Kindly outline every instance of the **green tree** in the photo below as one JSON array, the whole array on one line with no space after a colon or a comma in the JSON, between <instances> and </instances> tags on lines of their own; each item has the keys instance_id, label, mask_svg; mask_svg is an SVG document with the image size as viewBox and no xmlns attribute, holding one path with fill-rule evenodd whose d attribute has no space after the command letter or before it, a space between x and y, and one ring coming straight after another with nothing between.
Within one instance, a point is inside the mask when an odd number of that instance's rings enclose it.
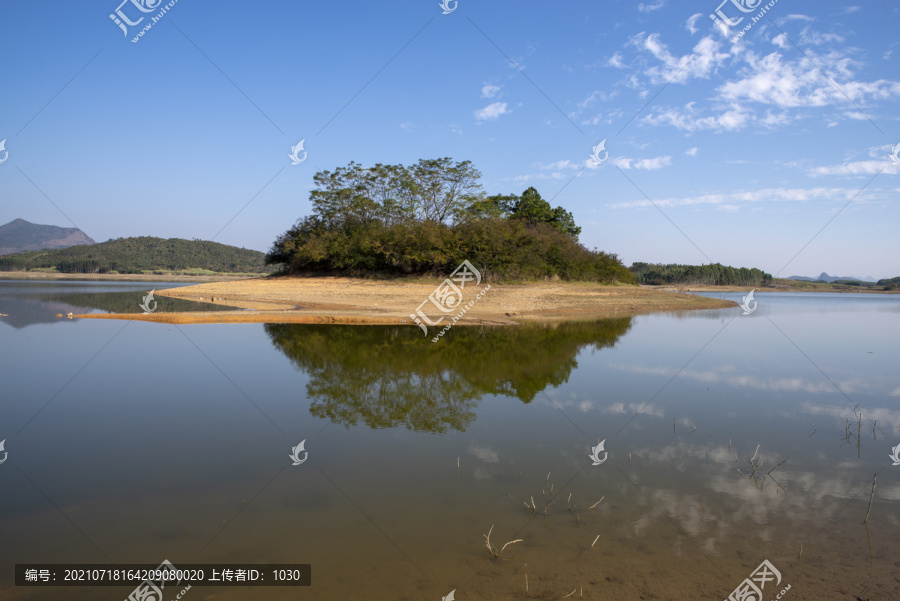
<instances>
[{"instance_id":1,"label":"green tree","mask_svg":"<svg viewBox=\"0 0 900 601\"><path fill-rule=\"evenodd\" d=\"M541 223L546 223L577 238L581 231L580 227L576 226L572 214L560 206L553 209L548 202L543 199L538 191L533 187L528 187L511 207L511 215L515 218L523 219L530 224L535 225Z\"/></svg>"}]
</instances>

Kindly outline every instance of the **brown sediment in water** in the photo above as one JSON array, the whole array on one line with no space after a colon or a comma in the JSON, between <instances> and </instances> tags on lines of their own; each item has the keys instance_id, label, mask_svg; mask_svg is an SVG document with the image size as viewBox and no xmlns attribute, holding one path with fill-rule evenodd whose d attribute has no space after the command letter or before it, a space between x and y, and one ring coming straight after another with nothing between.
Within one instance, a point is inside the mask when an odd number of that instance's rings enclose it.
<instances>
[{"instance_id":1,"label":"brown sediment in water","mask_svg":"<svg viewBox=\"0 0 900 601\"><path fill-rule=\"evenodd\" d=\"M212 283L155 291L155 295L224 305L244 309L239 311L130 314L89 314L76 317L135 320L183 324L194 323L282 323L399 324L415 325L410 316L434 290L438 282L428 279L377 280L337 277L275 277ZM645 287L565 282L540 282L536 283L494 284L455 325L512 325L524 321L567 321L631 315L662 311L677 311L737 307L732 301L658 290ZM474 299L467 294L463 302Z\"/></svg>"}]
</instances>

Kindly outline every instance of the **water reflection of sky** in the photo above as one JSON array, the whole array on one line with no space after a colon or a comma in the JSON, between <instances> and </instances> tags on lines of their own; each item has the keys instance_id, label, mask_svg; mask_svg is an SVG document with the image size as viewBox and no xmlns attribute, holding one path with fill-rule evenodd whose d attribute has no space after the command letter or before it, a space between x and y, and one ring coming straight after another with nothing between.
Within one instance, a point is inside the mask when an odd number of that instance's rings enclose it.
<instances>
[{"instance_id":1,"label":"water reflection of sky","mask_svg":"<svg viewBox=\"0 0 900 601\"><path fill-rule=\"evenodd\" d=\"M812 598L828 599L841 585L857 594L868 581L895 586L900 482L887 454L900 440L900 377L896 373L897 298L757 294L759 310L746 317L738 309L641 317L597 324L494 330L460 328L434 346L411 327L196 325L87 321L3 331L0 354L4 387L0 431L11 457L0 469L0 525L10 543L0 550L0 566L22 561L159 561L276 561L313 563L313 585L304 596L325 599L353 595L439 598L455 587L469 598L519 595L526 562L535 592L546 596L584 585L585 598L698 597L723 598L766 557ZM483 534L493 524L497 538L522 538L513 560L484 564ZM870 520L873 559L861 524L875 472L879 482ZM311 458L304 466L290 467L289 449L304 438ZM606 440L607 462L592 467L587 454L600 438ZM548 503L551 483L555 500L545 516L531 517L523 502ZM787 460L760 483L747 478L755 451L760 474ZM10 590L10 572L0 570L0 593L18 599L25 593ZM248 598L224 589L212 591L220 599ZM80 598L61 588L45 598ZM291 592L274 589L272 598L288 598ZM695 574L682 583L678 572ZM839 578L829 566L842 564Z\"/></svg>"},{"instance_id":2,"label":"water reflection of sky","mask_svg":"<svg viewBox=\"0 0 900 601\"><path fill-rule=\"evenodd\" d=\"M191 284L182 282L127 282L53 281L49 282L12 280L0 280L0 315L0 328L3 324L17 328L23 328L35 324L60 322L58 315L101 313L143 313L142 302L151 290L185 286ZM160 312L229 310L226 306L155 296L149 307Z\"/></svg>"}]
</instances>

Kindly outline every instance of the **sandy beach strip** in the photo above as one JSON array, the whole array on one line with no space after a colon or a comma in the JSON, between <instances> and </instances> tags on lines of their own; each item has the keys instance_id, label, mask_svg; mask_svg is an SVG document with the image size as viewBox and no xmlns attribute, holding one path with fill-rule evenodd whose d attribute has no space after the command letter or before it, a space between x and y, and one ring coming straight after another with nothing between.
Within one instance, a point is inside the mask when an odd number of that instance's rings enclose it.
<instances>
[{"instance_id":1,"label":"sandy beach strip","mask_svg":"<svg viewBox=\"0 0 900 601\"><path fill-rule=\"evenodd\" d=\"M337 277L273 277L209 283L155 291L156 295L238 307L237 311L167 313L87 314L76 317L100 319L127 319L178 324L201 323L333 323L356 324L414 324L410 317L440 282L426 278L383 280ZM540 282L513 284L495 283L455 325L512 325L524 321L560 321L592 319L664 311L679 311L736 307L735 302L642 287L562 282ZM464 304L471 300L467 295Z\"/></svg>"}]
</instances>

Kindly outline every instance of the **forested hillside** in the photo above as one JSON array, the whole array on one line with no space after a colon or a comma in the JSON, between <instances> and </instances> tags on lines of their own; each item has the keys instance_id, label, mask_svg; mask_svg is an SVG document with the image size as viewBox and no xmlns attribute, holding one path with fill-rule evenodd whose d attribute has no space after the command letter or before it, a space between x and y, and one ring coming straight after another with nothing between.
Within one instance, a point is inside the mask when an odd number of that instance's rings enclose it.
<instances>
[{"instance_id":1,"label":"forested hillside","mask_svg":"<svg viewBox=\"0 0 900 601\"><path fill-rule=\"evenodd\" d=\"M62 273L118 273L139 274L144 272L202 270L226 273L264 273L272 270L266 268L264 261L265 255L261 252L208 241L143 237L121 238L101 243L48 251L38 251L4 256L0 257L0 271L22 271L34 269L52 269Z\"/></svg>"}]
</instances>

